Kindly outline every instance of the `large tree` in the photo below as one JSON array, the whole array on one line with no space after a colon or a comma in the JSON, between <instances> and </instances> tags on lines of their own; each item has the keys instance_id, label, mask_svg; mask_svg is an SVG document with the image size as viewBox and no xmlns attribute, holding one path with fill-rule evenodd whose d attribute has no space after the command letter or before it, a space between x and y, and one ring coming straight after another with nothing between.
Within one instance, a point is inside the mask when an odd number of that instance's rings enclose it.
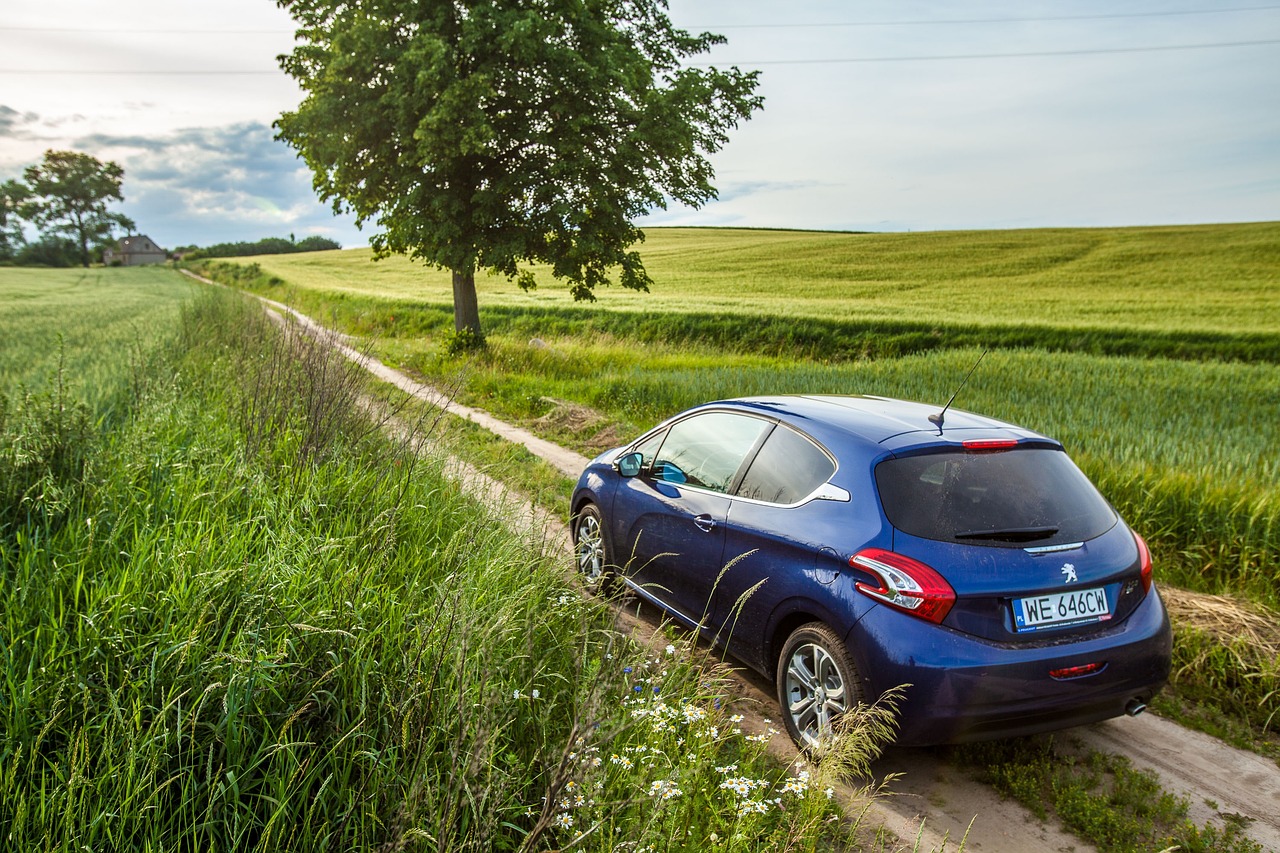
<instances>
[{"instance_id":1,"label":"large tree","mask_svg":"<svg viewBox=\"0 0 1280 853\"><path fill-rule=\"evenodd\" d=\"M131 231L135 225L127 216L107 210L108 202L124 200L120 188L124 170L114 162L103 163L90 155L81 152L49 150L45 152L42 163L27 168L24 173L29 197L19 206L22 216L36 224L46 235L66 234L78 244L81 264L87 267L90 261L90 247L109 240L116 227Z\"/></svg>"},{"instance_id":2,"label":"large tree","mask_svg":"<svg viewBox=\"0 0 1280 853\"><path fill-rule=\"evenodd\" d=\"M452 272L456 330L481 340L474 274L485 269L533 286L525 262L546 263L555 277L569 281L574 298L590 300L614 268L623 287L646 291L651 281L633 245L644 238L632 220L671 201L697 207L716 196L707 155L727 143L728 132L763 104L755 93L758 72L685 67L685 61L724 41L714 34L693 35L673 27L660 0L276 0L298 21L300 46L278 60L307 93L298 108L277 119L278 137L297 148L314 173L314 187L336 212L353 211L361 225L373 220L381 230L370 239L377 257L400 253Z\"/></svg>"}]
</instances>

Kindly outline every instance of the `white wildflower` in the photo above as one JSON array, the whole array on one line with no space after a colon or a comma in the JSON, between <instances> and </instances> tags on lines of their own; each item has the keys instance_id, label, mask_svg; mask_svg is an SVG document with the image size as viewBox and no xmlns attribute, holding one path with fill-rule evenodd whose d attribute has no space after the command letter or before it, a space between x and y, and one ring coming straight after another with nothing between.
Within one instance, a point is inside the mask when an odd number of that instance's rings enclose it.
<instances>
[{"instance_id":1,"label":"white wildflower","mask_svg":"<svg viewBox=\"0 0 1280 853\"><path fill-rule=\"evenodd\" d=\"M669 800L679 796L682 794L674 781L670 780L655 780L651 785L649 791L649 796L658 796L665 800Z\"/></svg>"}]
</instances>

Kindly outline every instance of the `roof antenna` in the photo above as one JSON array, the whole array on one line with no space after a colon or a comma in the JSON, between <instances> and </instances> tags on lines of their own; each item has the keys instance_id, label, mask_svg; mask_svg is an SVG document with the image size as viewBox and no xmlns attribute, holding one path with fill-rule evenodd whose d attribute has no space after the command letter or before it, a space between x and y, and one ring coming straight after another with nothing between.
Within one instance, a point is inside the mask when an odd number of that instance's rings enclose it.
<instances>
[{"instance_id":1,"label":"roof antenna","mask_svg":"<svg viewBox=\"0 0 1280 853\"><path fill-rule=\"evenodd\" d=\"M985 349L966 375L964 379L954 393L953 393L941 412L929 415L927 420L936 425L941 433L944 421L945 414L958 394L965 386L975 370L989 351L989 349Z\"/></svg>"}]
</instances>

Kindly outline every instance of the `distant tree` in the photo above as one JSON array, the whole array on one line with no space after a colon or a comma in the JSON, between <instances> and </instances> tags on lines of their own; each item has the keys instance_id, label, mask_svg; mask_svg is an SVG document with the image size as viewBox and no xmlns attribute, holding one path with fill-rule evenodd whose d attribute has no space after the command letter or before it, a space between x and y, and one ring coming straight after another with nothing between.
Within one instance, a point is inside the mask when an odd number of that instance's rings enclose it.
<instances>
[{"instance_id":1,"label":"distant tree","mask_svg":"<svg viewBox=\"0 0 1280 853\"><path fill-rule=\"evenodd\" d=\"M300 241L295 241L292 234L290 239L276 238L266 238L253 242L239 242L214 244L204 248L194 246L178 248L175 252L183 255L185 259L194 260L208 258L237 257L257 255L293 253L340 249L340 244L328 238L317 236L307 237Z\"/></svg>"},{"instance_id":2,"label":"distant tree","mask_svg":"<svg viewBox=\"0 0 1280 853\"><path fill-rule=\"evenodd\" d=\"M107 204L112 200L123 201L120 189L124 170L114 162L103 163L90 155L76 151L45 151L43 163L26 168L24 175L30 196L18 207L22 216L37 225L46 236L65 234L78 244L80 262L87 267L90 261L90 248L108 240L117 227L131 231L135 224L123 214L107 211Z\"/></svg>"},{"instance_id":3,"label":"distant tree","mask_svg":"<svg viewBox=\"0 0 1280 853\"><path fill-rule=\"evenodd\" d=\"M14 259L15 264L21 266L34 266L63 268L73 266L80 262L78 246L72 238L54 234L47 234L34 241L25 243L16 253Z\"/></svg>"},{"instance_id":4,"label":"distant tree","mask_svg":"<svg viewBox=\"0 0 1280 853\"><path fill-rule=\"evenodd\" d=\"M297 251L302 252L306 252L332 250L336 250L342 248L340 244L332 239L316 235L312 235L304 238L296 243Z\"/></svg>"},{"instance_id":5,"label":"distant tree","mask_svg":"<svg viewBox=\"0 0 1280 853\"><path fill-rule=\"evenodd\" d=\"M399 252L452 272L456 330L482 342L474 275L481 268L533 286L533 276L518 266L527 262L547 263L555 277L569 281L574 299L594 300L594 290L618 267L622 286L646 291L651 281L633 245L644 237L631 220L671 201L697 207L716 196L707 155L726 144L729 131L763 104L755 91L759 73L681 66L725 39L707 32L696 36L672 27L665 0L293 0L277 0L299 23L299 46L278 60L307 93L298 108L277 119L278 137L295 146L313 171L315 189L337 212L354 211L360 225L372 219L384 230L370 238L377 258Z\"/></svg>"},{"instance_id":6,"label":"distant tree","mask_svg":"<svg viewBox=\"0 0 1280 853\"><path fill-rule=\"evenodd\" d=\"M19 205L27 198L28 190L24 185L14 180L7 180L0 185L0 261L11 260L26 243L19 214Z\"/></svg>"}]
</instances>

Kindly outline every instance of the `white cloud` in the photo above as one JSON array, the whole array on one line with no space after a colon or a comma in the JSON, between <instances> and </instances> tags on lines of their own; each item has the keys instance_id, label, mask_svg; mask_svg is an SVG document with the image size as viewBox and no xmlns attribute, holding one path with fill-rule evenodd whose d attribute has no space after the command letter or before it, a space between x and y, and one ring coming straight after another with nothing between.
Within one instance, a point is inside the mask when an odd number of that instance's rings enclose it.
<instances>
[{"instance_id":1,"label":"white cloud","mask_svg":"<svg viewBox=\"0 0 1280 853\"><path fill-rule=\"evenodd\" d=\"M115 136L99 134L75 140L77 148L120 163L125 171L125 209L142 229L163 245L198 244L257 239L270 236L322 234L335 237L346 246L365 243L349 219L333 216L328 206L319 203L312 189L310 172L286 144L274 140L270 127L251 122L216 128L186 128L162 136Z\"/></svg>"},{"instance_id":2,"label":"white cloud","mask_svg":"<svg viewBox=\"0 0 1280 853\"><path fill-rule=\"evenodd\" d=\"M1122 6L1103 1L989 0L958 5L914 0L808 0L784 5L764 0L672 0L671 16L679 26L723 32L730 42L712 51L713 62L761 69L766 108L732 134L728 147L713 157L721 197L699 210L655 211L646 223L878 230L1142 224L1280 219L1280 8L1246 11L1187 0L1135 0ZM288 147L271 139L270 121L299 102L297 85L276 68L276 56L291 49L294 24L275 4L252 0L200 4L150 0L53 0L7 8L0 32L0 178L15 174L49 148L78 147L126 166L125 210L164 243L262 238L264 228L333 235L347 246L368 239L314 198L310 176ZM1238 46L1163 50L1197 43Z\"/></svg>"}]
</instances>

